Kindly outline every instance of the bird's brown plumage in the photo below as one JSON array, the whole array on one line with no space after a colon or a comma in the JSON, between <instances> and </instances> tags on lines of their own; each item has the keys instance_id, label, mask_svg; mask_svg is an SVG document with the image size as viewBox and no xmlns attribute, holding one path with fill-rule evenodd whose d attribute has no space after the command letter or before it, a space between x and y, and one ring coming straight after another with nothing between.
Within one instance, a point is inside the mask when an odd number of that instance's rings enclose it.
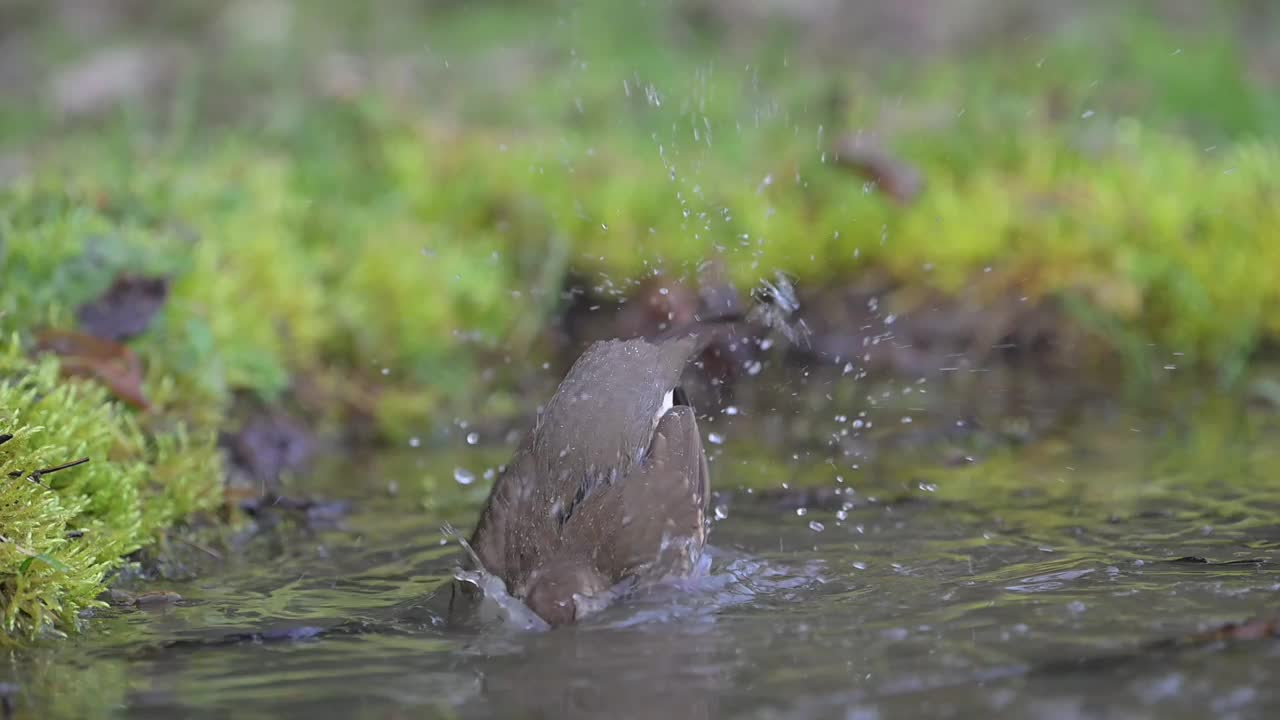
<instances>
[{"instance_id":1,"label":"bird's brown plumage","mask_svg":"<svg viewBox=\"0 0 1280 720\"><path fill-rule=\"evenodd\" d=\"M658 341L643 339L596 342L576 361L492 490L470 542L485 570L502 579L511 593L553 625L573 621L577 616L573 597L592 596L622 586L642 585L668 576L689 574L700 558L705 541L709 475L693 409L677 405L659 416L667 394L676 388L685 365L705 345L706 339L689 334Z\"/></svg>"}]
</instances>

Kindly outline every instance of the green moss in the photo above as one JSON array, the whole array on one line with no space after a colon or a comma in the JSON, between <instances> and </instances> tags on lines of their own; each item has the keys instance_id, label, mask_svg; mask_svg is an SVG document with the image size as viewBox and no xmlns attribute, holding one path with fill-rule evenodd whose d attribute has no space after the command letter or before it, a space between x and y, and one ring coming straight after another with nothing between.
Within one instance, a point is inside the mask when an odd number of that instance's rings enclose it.
<instances>
[{"instance_id":1,"label":"green moss","mask_svg":"<svg viewBox=\"0 0 1280 720\"><path fill-rule=\"evenodd\" d=\"M57 364L49 359L32 365L15 341L9 344L0 360L0 432L14 436L0 448L0 527L5 528L0 546L0 614L5 632L26 637L54 627L74 627L79 611L94 605L108 572L120 565L123 557L156 540L163 531L195 511L213 508L220 500L220 459L211 436L191 437L181 429L152 435L145 434L135 418L108 400L105 390L93 384L60 381ZM91 458L86 464L30 480L31 473L83 457Z\"/></svg>"},{"instance_id":2,"label":"green moss","mask_svg":"<svg viewBox=\"0 0 1280 720\"><path fill-rule=\"evenodd\" d=\"M1233 378L1259 340L1280 330L1263 310L1277 299L1267 271L1279 262L1274 236L1277 145L1264 132L1280 118L1280 105L1247 79L1247 58L1223 13L1209 15L1195 35L1157 21L1141 7L1082 19L1049 35L939 62L851 71L803 52L786 36L727 52L723 36L679 35L671 6L625 7L606 3L557 12L479 6L421 18L404 6L377 17L328 5L295 7L305 43L247 41L234 62L214 63L182 99L164 143L145 142L156 119L139 112L109 130L74 134L11 203L10 267L29 278L0 293L8 329L25 329L48 318L67 323L67 309L109 283L111 268L144 266L177 275L173 301L139 347L150 363L152 386L172 381L172 401L188 413L220 408L233 388L278 398L302 372L352 372L374 385L425 386L421 409L386 412L388 427L426 421L468 395L476 349L506 343L515 356L527 350L569 265L619 287L654 269L685 276L715 253L743 285L784 268L808 284L838 281L868 269L886 270L910 287L1061 298L1117 348L1129 348L1131 374L1170 354ZM314 97L316 63L332 48L380 48L375 65L397 50L421 53L431 48L420 80L440 93L424 99L373 82L350 101ZM928 188L916 203L899 208L833 161L832 145L840 132L887 129L894 153L922 170ZM217 87L245 99L245 122L216 127ZM847 99L840 110L829 101L833 89Z\"/></svg>"},{"instance_id":3,"label":"green moss","mask_svg":"<svg viewBox=\"0 0 1280 720\"><path fill-rule=\"evenodd\" d=\"M29 186L14 195L7 265L23 277L0 293L9 329L26 329L43 317L65 325L68 308L105 286L114 267L147 267L176 275L172 302L138 347L148 359L153 384L170 377L177 385L174 401L192 407L220 406L232 389L247 388L277 398L298 375L336 365L376 381L383 368L395 383L431 387L441 398L465 398L475 352L516 338L526 344L554 304L554 290L567 266L594 273L623 293L630 279L657 270L690 277L707 257L721 256L732 278L747 286L781 268L813 286L872 269L886 270L909 286L998 296L1063 297L1118 347L1154 347L1153 357L1181 353L1181 364L1237 369L1260 340L1280 330L1263 309L1280 300L1266 270L1280 263L1280 244L1271 241L1279 212L1271 201L1280 150L1270 141L1243 140L1208 153L1186 137L1127 118L1097 118L1084 127L1044 126L978 110L944 135L904 134L894 142L901 158L920 167L929 183L919 200L903 208L874 193L809 139L762 134L741 156L655 141L614 143L593 133L430 128L375 108L334 108L336 128L360 128L359 154L322 140L297 148L267 148L233 133L208 139L204 149L146 162L88 162L76 172L78 192L39 192ZM996 149L990 161L964 155L973 147Z\"/></svg>"}]
</instances>

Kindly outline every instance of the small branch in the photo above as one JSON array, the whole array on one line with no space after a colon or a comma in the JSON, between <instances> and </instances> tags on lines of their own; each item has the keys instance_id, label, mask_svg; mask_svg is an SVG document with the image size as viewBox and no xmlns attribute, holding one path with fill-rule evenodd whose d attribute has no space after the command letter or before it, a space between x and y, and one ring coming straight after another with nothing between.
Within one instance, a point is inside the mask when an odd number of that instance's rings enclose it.
<instances>
[{"instance_id":1,"label":"small branch","mask_svg":"<svg viewBox=\"0 0 1280 720\"><path fill-rule=\"evenodd\" d=\"M217 560L221 561L224 557L220 553L210 548L190 540L183 538L178 538L179 541L195 549L204 553Z\"/></svg>"},{"instance_id":2,"label":"small branch","mask_svg":"<svg viewBox=\"0 0 1280 720\"><path fill-rule=\"evenodd\" d=\"M26 475L26 479L43 487L49 487L42 482L42 478L46 475L75 467L90 462L90 457L85 457L64 464L38 470ZM9 477L16 479L23 476L24 471L14 471L9 473Z\"/></svg>"},{"instance_id":3,"label":"small branch","mask_svg":"<svg viewBox=\"0 0 1280 720\"><path fill-rule=\"evenodd\" d=\"M83 457L83 458L60 465L35 471L31 476L42 477L49 474L68 469L90 462L90 457Z\"/></svg>"}]
</instances>

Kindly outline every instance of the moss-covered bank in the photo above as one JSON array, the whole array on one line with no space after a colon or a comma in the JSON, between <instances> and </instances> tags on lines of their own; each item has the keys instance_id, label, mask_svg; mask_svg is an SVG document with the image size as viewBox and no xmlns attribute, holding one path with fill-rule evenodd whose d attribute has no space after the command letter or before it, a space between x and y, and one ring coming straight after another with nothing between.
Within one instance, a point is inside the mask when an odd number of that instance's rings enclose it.
<instances>
[{"instance_id":1,"label":"moss-covered bank","mask_svg":"<svg viewBox=\"0 0 1280 720\"><path fill-rule=\"evenodd\" d=\"M80 611L95 604L104 577L122 563L122 558L157 539L159 535L194 512L213 508L221 499L221 464L211 435L190 435L181 425L145 433L138 419L110 400L105 390L95 384L61 380L56 360L29 363L16 341L7 343L0 360L0 429L8 439L0 447L0 607L4 632L0 636L29 636L55 625L73 626ZM85 465L47 472L85 457Z\"/></svg>"}]
</instances>

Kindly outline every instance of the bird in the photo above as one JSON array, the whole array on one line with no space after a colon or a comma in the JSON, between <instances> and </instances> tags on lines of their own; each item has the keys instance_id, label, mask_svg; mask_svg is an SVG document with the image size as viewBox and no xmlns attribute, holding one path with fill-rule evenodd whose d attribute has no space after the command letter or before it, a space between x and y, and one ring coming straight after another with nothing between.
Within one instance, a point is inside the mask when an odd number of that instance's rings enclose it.
<instances>
[{"instance_id":1,"label":"bird","mask_svg":"<svg viewBox=\"0 0 1280 720\"><path fill-rule=\"evenodd\" d=\"M709 333L686 332L674 337L596 341L575 362L491 490L469 542L476 563L506 584L506 590L552 627L570 624L628 592L671 578L689 577L700 563L708 534L709 470L695 414L679 382L687 362L705 347Z\"/></svg>"},{"instance_id":2,"label":"bird","mask_svg":"<svg viewBox=\"0 0 1280 720\"><path fill-rule=\"evenodd\" d=\"M680 381L686 366L712 344L735 332L739 321L759 322L794 336L785 318L795 310L794 296L780 274L778 284L766 283L751 313L731 312L676 328L660 336L602 340L592 343L575 361L493 485L466 546L472 570L484 570L550 627L570 625L629 593L669 580L689 577L700 567L709 529L710 472L695 412Z\"/></svg>"}]
</instances>

